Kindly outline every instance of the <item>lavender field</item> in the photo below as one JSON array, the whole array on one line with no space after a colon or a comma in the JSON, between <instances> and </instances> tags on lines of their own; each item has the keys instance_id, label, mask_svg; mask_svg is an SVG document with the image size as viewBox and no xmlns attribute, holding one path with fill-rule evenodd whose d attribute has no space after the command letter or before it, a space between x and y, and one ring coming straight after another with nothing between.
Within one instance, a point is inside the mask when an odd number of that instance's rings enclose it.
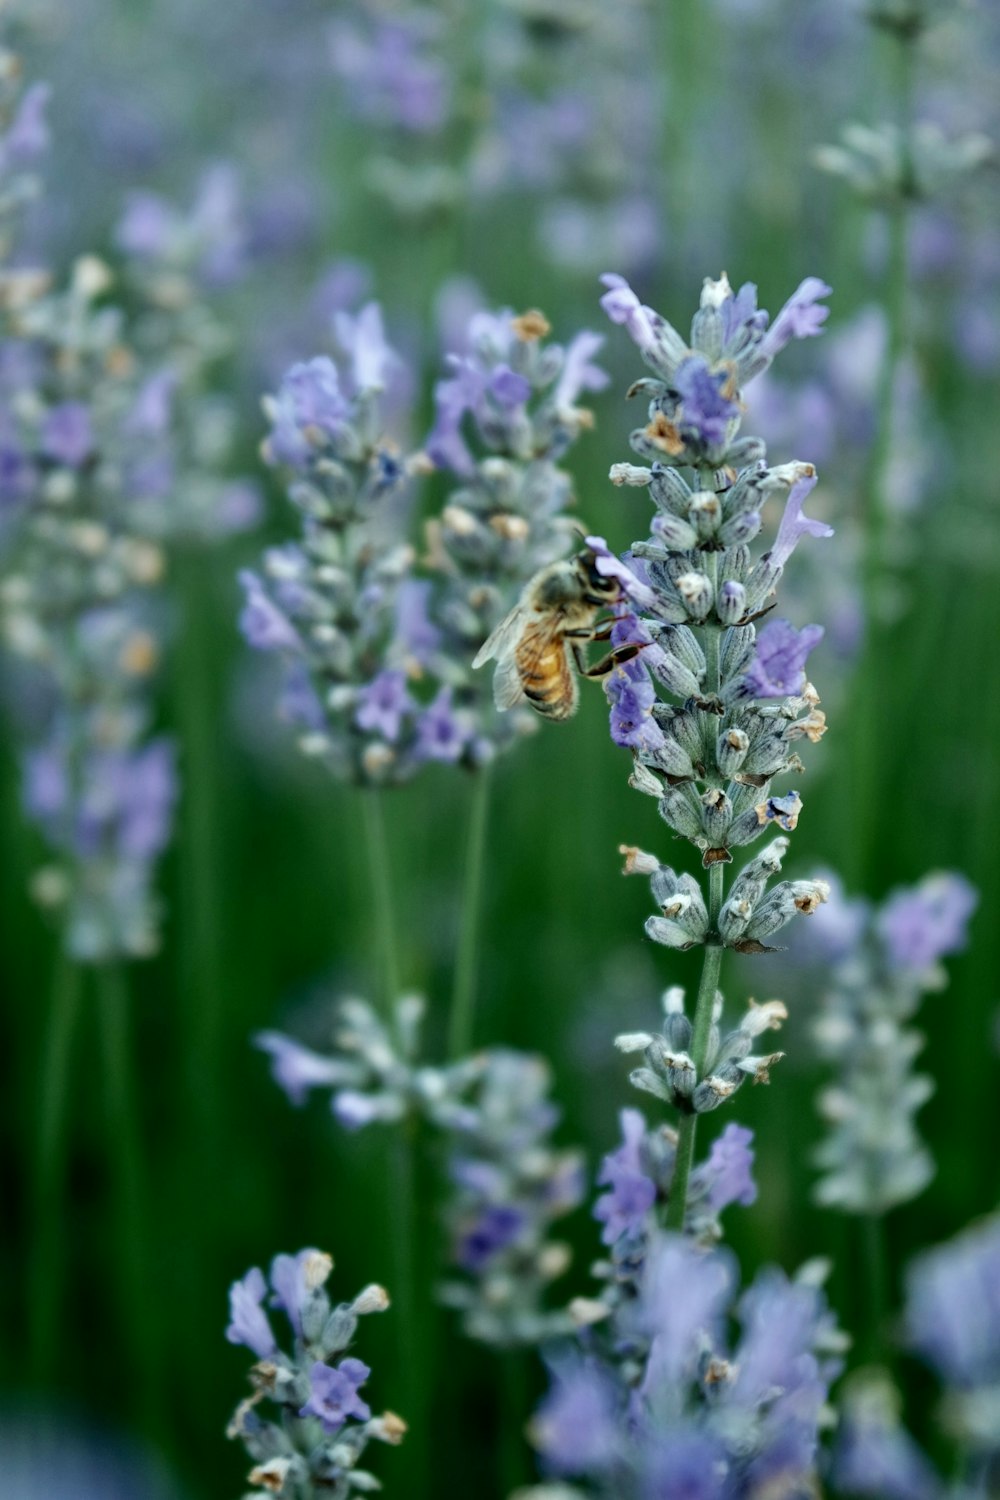
<instances>
[{"instance_id":1,"label":"lavender field","mask_svg":"<svg viewBox=\"0 0 1000 1500\"><path fill-rule=\"evenodd\" d=\"M379 1489L414 1500L987 1500L1000 1494L1000 951L994 914L1000 902L1000 407L1000 13L989 0L438 0L0 0L0 982L4 1087L0 1096L0 1493L12 1500L347 1500Z\"/></svg>"}]
</instances>

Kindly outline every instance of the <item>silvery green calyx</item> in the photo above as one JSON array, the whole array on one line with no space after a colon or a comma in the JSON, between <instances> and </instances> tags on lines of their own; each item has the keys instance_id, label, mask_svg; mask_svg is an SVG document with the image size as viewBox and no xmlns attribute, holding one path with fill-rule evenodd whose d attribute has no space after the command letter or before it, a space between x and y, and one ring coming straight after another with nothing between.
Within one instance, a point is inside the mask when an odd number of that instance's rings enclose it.
<instances>
[{"instance_id":1,"label":"silvery green calyx","mask_svg":"<svg viewBox=\"0 0 1000 1500\"><path fill-rule=\"evenodd\" d=\"M259 570L240 574L246 598L240 624L251 647L280 655L286 668L282 712L299 726L302 752L323 761L337 776L367 785L404 781L427 759L454 759L470 732L445 691L429 703L414 692L438 635L426 616L426 588L411 577L415 551L403 539L414 474L427 464L420 454L405 455L383 429L381 399L400 362L385 340L379 307L371 302L355 317L339 316L338 339L345 354L339 364L325 354L293 366L264 408L272 426L262 450L267 462L289 473L288 499L298 518L299 539L265 551Z\"/></svg>"},{"instance_id":2,"label":"silvery green calyx","mask_svg":"<svg viewBox=\"0 0 1000 1500\"><path fill-rule=\"evenodd\" d=\"M436 419L426 444L429 457L452 483L440 515L427 526L427 561L434 577L430 614L441 633L432 661L437 676L453 691L455 705L471 717L477 729L464 758L475 764L537 727L537 716L526 708L497 713L488 677L470 672L468 665L495 626L515 604L526 582L542 568L563 556L578 524L572 517L573 483L562 462L571 446L592 424L591 412L580 404L582 397L605 387L608 377L593 360L604 339L582 330L565 347L547 341L549 324L540 312L477 312L470 321L464 353L449 355L449 375L435 386Z\"/></svg>"},{"instance_id":3,"label":"silvery green calyx","mask_svg":"<svg viewBox=\"0 0 1000 1500\"><path fill-rule=\"evenodd\" d=\"M782 1001L772 1000L759 1005L753 1002L737 1026L724 1034L720 1028L724 997L717 991L712 1002L711 1023L702 1067L699 1071L691 1054L694 1040L693 1026L684 1009L684 993L679 987L672 987L663 996L665 1023L662 1033L639 1032L620 1034L615 1040L616 1047L625 1054L642 1054L643 1065L634 1069L629 1078L633 1085L686 1113L705 1113L728 1101L748 1079L756 1083L769 1083L769 1071L785 1054L758 1050L762 1034L780 1027L788 1013Z\"/></svg>"},{"instance_id":4,"label":"silvery green calyx","mask_svg":"<svg viewBox=\"0 0 1000 1500\"><path fill-rule=\"evenodd\" d=\"M646 490L655 508L648 535L619 559L599 536L587 538L598 571L621 587L610 643L640 647L632 657L614 666L605 683L614 743L632 750L632 786L655 799L664 823L699 849L709 888L638 848L624 847L626 873L649 876L655 912L646 922L646 937L669 948L705 947L703 972L693 1016L685 1016L681 991L668 990L665 1031L619 1038L618 1046L644 1055L632 1081L681 1112L673 1190L667 1201L667 1226L681 1229L693 1160L695 1118L729 1099L748 1077L762 1083L781 1054L764 1050L757 1039L784 1018L781 1002L751 1008L736 1026L724 1026L718 979L724 949L759 954L795 915L810 915L828 896L823 880L776 881L803 804L796 790L772 790L774 778L804 771L798 751L825 731L825 719L804 665L824 630L769 617L782 576L801 537L827 537L832 529L803 513L817 476L808 462L769 466L762 440L741 434L742 388L769 365L791 339L818 334L828 313L820 300L830 289L815 277L805 280L773 321L756 304L756 288L748 283L734 294L726 277L706 281L688 338L640 300L620 275L607 275L602 305L612 320L625 326L652 374L634 382L629 394L646 402L647 421L631 433L631 446L646 464L620 463L611 468L613 484ZM727 893L723 873L737 851L770 830L781 834L739 871ZM758 554L752 546L764 527L767 503L784 504L775 536Z\"/></svg>"},{"instance_id":5,"label":"silvery green calyx","mask_svg":"<svg viewBox=\"0 0 1000 1500\"><path fill-rule=\"evenodd\" d=\"M405 1422L389 1410L375 1417L360 1390L371 1374L369 1367L349 1352L361 1318L387 1309L390 1301L384 1289L373 1284L363 1289L351 1302L332 1304L325 1288L334 1264L327 1254L310 1248L293 1255L278 1255L272 1262L268 1279L256 1266L231 1286L228 1341L249 1348L258 1357L249 1374L254 1393L237 1407L226 1434L241 1441L254 1465L247 1479L253 1487L245 1500L267 1493L297 1500L319 1500L320 1496L343 1500L355 1493L367 1493L379 1487L376 1477L358 1464L371 1439L397 1445L407 1431ZM267 1308L280 1309L292 1330L292 1353L285 1352L274 1333Z\"/></svg>"},{"instance_id":6,"label":"silvery green calyx","mask_svg":"<svg viewBox=\"0 0 1000 1500\"><path fill-rule=\"evenodd\" d=\"M330 1053L317 1052L276 1031L258 1034L257 1044L270 1055L275 1079L296 1105L314 1088L329 1088L333 1115L348 1130L376 1123L425 1122L441 1142L448 1188L444 1215L450 1263L441 1298L460 1311L468 1335L501 1348L534 1343L572 1326L567 1310L548 1306L550 1285L570 1266L569 1247L550 1236L553 1224L581 1203L585 1189L581 1154L555 1145L551 1138L560 1116L550 1097L551 1073L542 1058L503 1048L492 1048L439 1067L420 1062L420 1030L425 1008L422 998L410 995L398 1000L390 1026L366 1002L353 998L339 1007Z\"/></svg>"},{"instance_id":7,"label":"silvery green calyx","mask_svg":"<svg viewBox=\"0 0 1000 1500\"><path fill-rule=\"evenodd\" d=\"M926 992L943 989L947 981L940 959L965 945L967 923L978 897L961 875L940 872L928 876L914 888L896 890L874 911L864 901L848 902L833 882L831 902L810 932L828 978L813 1031L817 1049L834 1073L817 1102L828 1132L815 1157L822 1172L815 1189L817 1201L850 1213L878 1214L919 1195L934 1174L934 1163L916 1128L915 1115L935 1089L931 1076L914 1071L924 1037L911 1024Z\"/></svg>"}]
</instances>

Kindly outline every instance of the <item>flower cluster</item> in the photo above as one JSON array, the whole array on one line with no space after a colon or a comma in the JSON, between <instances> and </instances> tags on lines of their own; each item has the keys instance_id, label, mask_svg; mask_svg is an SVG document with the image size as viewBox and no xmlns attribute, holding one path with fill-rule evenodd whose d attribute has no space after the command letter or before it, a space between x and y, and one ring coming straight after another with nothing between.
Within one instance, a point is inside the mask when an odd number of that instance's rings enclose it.
<instances>
[{"instance_id":1,"label":"flower cluster","mask_svg":"<svg viewBox=\"0 0 1000 1500\"><path fill-rule=\"evenodd\" d=\"M141 368L124 312L106 302L114 281L108 267L92 256L77 259L62 289L44 271L20 268L3 270L0 388L0 476L6 573L0 597L4 644L29 677L34 710L26 730L33 746L25 754L24 806L43 831L55 858L34 876L33 894L60 917L68 950L77 959L96 962L118 954L146 955L157 947L157 907L152 891L153 865L168 839L176 790L172 744L147 737L152 716L147 686L160 656L152 592L164 573L164 556L135 523L126 457ZM46 143L44 86L37 85L2 103L9 112L1 154L8 212L26 196L24 172ZM17 63L8 54L3 81L7 94L17 87Z\"/></svg>"},{"instance_id":2,"label":"flower cluster","mask_svg":"<svg viewBox=\"0 0 1000 1500\"><path fill-rule=\"evenodd\" d=\"M653 373L631 387L648 402L648 422L631 434L632 448L649 463L614 465L613 483L648 488L656 507L648 539L635 543L622 561L598 538L587 538L600 574L617 580L622 592L611 644L640 649L614 666L607 683L613 741L633 751L632 786L655 798L667 827L695 845L710 873L707 900L698 882L639 849L625 847L626 872L647 875L659 913L646 921L647 936L671 949L706 945L706 972L693 1021L684 1016L680 991L670 991L666 1034L621 1038L618 1045L646 1054L632 1080L689 1116L722 1103L748 1075L762 1082L776 1056L752 1056L752 1039L780 1022L785 1011L775 1002L752 1009L736 1029L723 1036L716 982L723 947L756 954L796 914L810 915L828 896L823 880L782 881L768 892L768 881L779 872L788 841L781 836L739 873L726 897L722 873L735 848L749 845L770 827L792 832L802 807L798 792L771 793L773 777L803 769L796 749L822 735L826 724L804 666L824 631L776 619L756 630L800 538L830 536L830 527L805 515L803 506L817 481L812 465L798 462L769 468L761 439L739 434L743 385L765 370L790 340L818 334L828 313L820 300L830 289L815 278L806 279L774 320L756 306L756 289L748 283L734 295L726 278L706 281L688 342L617 275L606 275L603 306L614 322L624 324ZM771 546L756 561L749 550L771 497L784 497L783 513ZM693 1138L686 1134L681 1183L685 1185Z\"/></svg>"},{"instance_id":3,"label":"flower cluster","mask_svg":"<svg viewBox=\"0 0 1000 1500\"><path fill-rule=\"evenodd\" d=\"M579 1153L554 1146L551 1137L560 1116L550 1097L551 1077L542 1058L496 1047L440 1068L419 1063L419 1039L425 1003L417 996L405 996L396 1005L392 1026L386 1026L364 1000L348 1000L339 1007L332 1054L324 1056L275 1031L258 1034L257 1044L271 1056L274 1076L294 1104L301 1103L311 1088L330 1088L332 1113L345 1128L357 1129L372 1123L422 1119L442 1138L449 1193L445 1214L453 1276L442 1289L442 1298L462 1312L465 1329L475 1338L499 1346L531 1344L570 1326L568 1314L545 1307L548 1286L569 1267L569 1248L549 1237L553 1224L582 1202L585 1186Z\"/></svg>"},{"instance_id":4,"label":"flower cluster","mask_svg":"<svg viewBox=\"0 0 1000 1500\"><path fill-rule=\"evenodd\" d=\"M345 356L340 365L325 354L292 366L265 408L272 425L263 450L266 461L291 472L288 496L301 521L301 540L267 550L260 573L247 570L239 575L246 597L240 624L249 643L259 650L278 653L286 665L283 712L300 727L302 752L322 760L338 776L368 785L404 780L427 760L457 758L466 730L450 712L447 689L430 704L421 703L411 692L438 637L426 614L426 586L411 577L414 549L398 539L405 522L412 478L423 462L419 455L404 457L382 431L379 402L400 362L385 340L379 307L371 302L356 316L339 314L335 325Z\"/></svg>"},{"instance_id":5,"label":"flower cluster","mask_svg":"<svg viewBox=\"0 0 1000 1500\"><path fill-rule=\"evenodd\" d=\"M949 1243L921 1254L910 1266L907 1281L906 1329L909 1343L937 1373L947 1387L941 1415L949 1431L978 1461L981 1468L992 1461L994 1483L1000 1456L1000 1220L995 1216L969 1228Z\"/></svg>"},{"instance_id":6,"label":"flower cluster","mask_svg":"<svg viewBox=\"0 0 1000 1500\"><path fill-rule=\"evenodd\" d=\"M816 1155L822 1174L815 1190L818 1201L852 1213L878 1213L919 1195L934 1173L933 1160L918 1134L913 1118L934 1089L930 1076L913 1072L923 1038L911 1025L923 995L946 985L941 959L965 946L967 924L978 898L964 877L941 872L926 876L916 887L894 891L874 912L864 901L849 902L831 881L831 900L812 930L813 945L831 974L813 1030L819 1053L834 1068L835 1078L820 1094L819 1108L829 1130Z\"/></svg>"},{"instance_id":7,"label":"flower cluster","mask_svg":"<svg viewBox=\"0 0 1000 1500\"><path fill-rule=\"evenodd\" d=\"M525 709L497 716L484 681L469 674L468 665L491 631L515 603L524 585L543 567L564 556L576 524L567 513L574 500L571 477L559 464L573 442L591 423L591 413L578 403L584 395L604 388L608 378L593 360L603 340L592 332L580 331L565 348L544 342L550 326L535 310L517 316L508 310L472 316L466 351L450 356L450 375L435 387L436 419L427 443L428 456L456 485L428 532L429 563L436 576L432 615L442 631L435 660L438 672L477 727L468 755L482 760L536 725L535 716Z\"/></svg>"},{"instance_id":8,"label":"flower cluster","mask_svg":"<svg viewBox=\"0 0 1000 1500\"><path fill-rule=\"evenodd\" d=\"M533 1420L531 1435L549 1473L575 1482L559 1489L567 1498L584 1494L626 1500L682 1495L707 1500L768 1494L796 1495L815 1492L819 1436L828 1419L826 1396L844 1346L820 1291L822 1267L808 1266L792 1281L775 1269L764 1269L738 1301L734 1263L723 1250L703 1251L685 1237L654 1234L631 1296L581 1330L576 1346L552 1357L552 1387ZM740 1333L731 1343L726 1328L734 1304ZM526 1495L546 1495L545 1486Z\"/></svg>"},{"instance_id":9,"label":"flower cluster","mask_svg":"<svg viewBox=\"0 0 1000 1500\"><path fill-rule=\"evenodd\" d=\"M612 1286L633 1279L636 1267L644 1261L648 1244L655 1235L659 1211L667 1204L675 1167L677 1135L668 1125L650 1131L642 1114L633 1108L621 1111L622 1145L603 1159L597 1182L607 1189L595 1202L593 1216L603 1224L601 1239L608 1248L612 1263L604 1269ZM734 1203L749 1205L756 1201L757 1189L752 1173L754 1159L752 1131L730 1123L713 1143L708 1158L691 1174L686 1203L685 1230L696 1239L709 1244L721 1238L720 1214Z\"/></svg>"},{"instance_id":10,"label":"flower cluster","mask_svg":"<svg viewBox=\"0 0 1000 1500\"><path fill-rule=\"evenodd\" d=\"M255 1393L238 1406L227 1431L229 1438L239 1438L255 1465L248 1478L256 1497L264 1493L302 1500L331 1495L343 1500L355 1492L366 1493L379 1486L374 1476L356 1466L371 1439L398 1445L406 1432L406 1423L389 1410L374 1418L360 1391L371 1373L367 1364L347 1353L361 1316L384 1311L390 1304L385 1289L373 1284L363 1289L353 1301L332 1306L325 1285L334 1265L329 1255L308 1248L295 1255L278 1255L272 1263L268 1280L256 1266L230 1288L229 1342L249 1348L257 1360L249 1375ZM280 1349L266 1307L281 1308L290 1326L294 1342L291 1356ZM278 1409L278 1420L267 1420L259 1410L266 1401Z\"/></svg>"}]
</instances>

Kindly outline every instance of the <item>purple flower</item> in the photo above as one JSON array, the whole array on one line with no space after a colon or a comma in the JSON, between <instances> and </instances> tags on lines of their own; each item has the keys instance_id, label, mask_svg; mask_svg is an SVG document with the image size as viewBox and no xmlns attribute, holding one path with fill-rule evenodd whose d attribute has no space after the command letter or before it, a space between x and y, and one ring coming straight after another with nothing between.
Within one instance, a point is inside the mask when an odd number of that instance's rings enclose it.
<instances>
[{"instance_id":1,"label":"purple flower","mask_svg":"<svg viewBox=\"0 0 1000 1500\"><path fill-rule=\"evenodd\" d=\"M159 738L121 760L112 762L110 769L116 785L118 808L118 844L121 855L150 862L167 844L171 830L173 810L178 794L175 748L171 739Z\"/></svg>"},{"instance_id":2,"label":"purple flower","mask_svg":"<svg viewBox=\"0 0 1000 1500\"><path fill-rule=\"evenodd\" d=\"M263 499L260 487L255 481L245 479L229 481L219 491L214 514L215 523L222 533L232 535L251 529L259 522L263 513Z\"/></svg>"},{"instance_id":3,"label":"purple flower","mask_svg":"<svg viewBox=\"0 0 1000 1500\"><path fill-rule=\"evenodd\" d=\"M886 900L876 918L876 930L884 945L887 961L893 969L927 971L942 958L963 948L967 940L967 924L978 903L978 893L963 876L949 872L936 872L925 877L916 887L896 890Z\"/></svg>"},{"instance_id":4,"label":"purple flower","mask_svg":"<svg viewBox=\"0 0 1000 1500\"><path fill-rule=\"evenodd\" d=\"M25 499L32 491L35 481L35 470L25 450L13 435L0 427L0 503L15 504Z\"/></svg>"},{"instance_id":5,"label":"purple flower","mask_svg":"<svg viewBox=\"0 0 1000 1500\"><path fill-rule=\"evenodd\" d=\"M701 442L707 446L716 447L725 444L729 422L740 414L739 402L725 391L731 383L733 377L729 371L712 371L703 355L693 354L683 360L676 373L675 386L682 402L679 423L684 430L693 428Z\"/></svg>"},{"instance_id":6,"label":"purple flower","mask_svg":"<svg viewBox=\"0 0 1000 1500\"><path fill-rule=\"evenodd\" d=\"M366 732L377 733L391 743L397 740L400 733L403 717L417 707L407 691L407 680L404 671L387 669L381 672L359 692L355 720L356 725Z\"/></svg>"},{"instance_id":7,"label":"purple flower","mask_svg":"<svg viewBox=\"0 0 1000 1500\"><path fill-rule=\"evenodd\" d=\"M633 659L615 666L604 681L604 691L611 706L610 721L611 738L616 745L637 749L655 750L664 740L664 733L652 715L652 709L657 700L655 688L640 658Z\"/></svg>"},{"instance_id":8,"label":"purple flower","mask_svg":"<svg viewBox=\"0 0 1000 1500\"><path fill-rule=\"evenodd\" d=\"M56 462L75 468L81 467L94 450L94 437L89 409L83 402L68 401L51 408L46 414L41 433L41 447L46 456Z\"/></svg>"},{"instance_id":9,"label":"purple flower","mask_svg":"<svg viewBox=\"0 0 1000 1500\"><path fill-rule=\"evenodd\" d=\"M815 1287L790 1281L778 1268L768 1267L761 1272L741 1299L739 1310L743 1333L733 1359L737 1370L732 1395L736 1404L754 1408L779 1389L787 1394L801 1383L808 1385L814 1379L817 1367L813 1351L826 1313L821 1296Z\"/></svg>"},{"instance_id":10,"label":"purple flower","mask_svg":"<svg viewBox=\"0 0 1000 1500\"><path fill-rule=\"evenodd\" d=\"M511 410L526 403L531 396L531 384L524 376L501 363L492 374L487 388L490 394L500 406Z\"/></svg>"},{"instance_id":11,"label":"purple flower","mask_svg":"<svg viewBox=\"0 0 1000 1500\"><path fill-rule=\"evenodd\" d=\"M909 1433L892 1419L891 1413L880 1410L860 1394L856 1398L845 1402L838 1429L838 1440L832 1459L832 1477L838 1494L866 1496L876 1500L933 1500L942 1493L940 1483L931 1464Z\"/></svg>"},{"instance_id":12,"label":"purple flower","mask_svg":"<svg viewBox=\"0 0 1000 1500\"><path fill-rule=\"evenodd\" d=\"M343 1081L343 1069L337 1062L306 1047L280 1032L263 1030L252 1037L254 1045L270 1055L272 1076L294 1106L303 1104L311 1088L334 1086Z\"/></svg>"},{"instance_id":13,"label":"purple flower","mask_svg":"<svg viewBox=\"0 0 1000 1500\"><path fill-rule=\"evenodd\" d=\"M652 1340L643 1391L655 1402L655 1392L693 1375L700 1357L702 1334L712 1335L727 1307L734 1279L728 1258L719 1252L706 1253L679 1235L659 1235L652 1243L646 1257L640 1299L634 1315L641 1331Z\"/></svg>"},{"instance_id":14,"label":"purple flower","mask_svg":"<svg viewBox=\"0 0 1000 1500\"><path fill-rule=\"evenodd\" d=\"M141 386L126 420L127 430L143 437L162 437L168 432L172 418L173 399L178 385L177 372L171 369L163 369L150 376Z\"/></svg>"},{"instance_id":15,"label":"purple flower","mask_svg":"<svg viewBox=\"0 0 1000 1500\"><path fill-rule=\"evenodd\" d=\"M524 1227L526 1221L524 1212L512 1205L500 1204L486 1205L471 1227L462 1233L455 1252L456 1263L463 1269L471 1273L480 1273L493 1257L514 1242Z\"/></svg>"},{"instance_id":16,"label":"purple flower","mask_svg":"<svg viewBox=\"0 0 1000 1500\"><path fill-rule=\"evenodd\" d=\"M643 1500L722 1500L731 1493L728 1476L731 1465L723 1448L706 1433L683 1427L662 1436L656 1433L644 1465L642 1493Z\"/></svg>"},{"instance_id":17,"label":"purple flower","mask_svg":"<svg viewBox=\"0 0 1000 1500\"><path fill-rule=\"evenodd\" d=\"M450 356L450 362L456 373L451 379L438 382L434 390L436 412L435 421L425 446L428 455L436 467L467 477L476 472L474 459L460 431L465 412L474 410L482 397L485 386L485 378L468 360Z\"/></svg>"},{"instance_id":18,"label":"purple flower","mask_svg":"<svg viewBox=\"0 0 1000 1500\"><path fill-rule=\"evenodd\" d=\"M617 555L609 548L604 538L597 536L587 536L584 543L594 554L594 565L601 576L615 578L621 586L622 592L639 609L655 607L657 600L656 592L642 581L634 571Z\"/></svg>"},{"instance_id":19,"label":"purple flower","mask_svg":"<svg viewBox=\"0 0 1000 1500\"><path fill-rule=\"evenodd\" d=\"M761 341L760 352L768 358L772 358L792 340L818 335L829 314L829 309L819 304L819 299L829 295L833 289L816 277L807 277L799 286L780 311Z\"/></svg>"},{"instance_id":20,"label":"purple flower","mask_svg":"<svg viewBox=\"0 0 1000 1500\"><path fill-rule=\"evenodd\" d=\"M432 587L429 581L407 578L401 583L396 598L395 637L404 651L422 665L426 665L441 641L441 631L431 620L429 610Z\"/></svg>"},{"instance_id":21,"label":"purple flower","mask_svg":"<svg viewBox=\"0 0 1000 1500\"><path fill-rule=\"evenodd\" d=\"M469 729L452 710L453 690L449 685L441 689L429 707L418 716L416 723L417 737L414 752L418 759L454 763L459 760L470 737Z\"/></svg>"},{"instance_id":22,"label":"purple flower","mask_svg":"<svg viewBox=\"0 0 1000 1500\"><path fill-rule=\"evenodd\" d=\"M743 679L745 695L761 698L783 697L800 693L805 683L805 662L810 652L823 637L824 631L820 625L809 625L798 631L788 620L776 619L764 626L757 636L755 656Z\"/></svg>"},{"instance_id":23,"label":"purple flower","mask_svg":"<svg viewBox=\"0 0 1000 1500\"><path fill-rule=\"evenodd\" d=\"M563 365L551 398L558 412L573 408L583 392L603 390L608 385L610 376L597 365L591 362L591 358L604 343L603 337L591 331L583 330L575 336L565 351Z\"/></svg>"},{"instance_id":24,"label":"purple flower","mask_svg":"<svg viewBox=\"0 0 1000 1500\"><path fill-rule=\"evenodd\" d=\"M808 535L821 538L833 535L833 528L822 522L805 517L801 510L806 498L815 486L817 478L814 474L798 480L791 488L773 547L766 556L772 566L784 568L801 537Z\"/></svg>"},{"instance_id":25,"label":"purple flower","mask_svg":"<svg viewBox=\"0 0 1000 1500\"><path fill-rule=\"evenodd\" d=\"M532 1422L532 1439L550 1470L562 1474L584 1474L610 1466L619 1445L619 1428L613 1391L607 1379L600 1371L585 1364L578 1364L561 1371L556 1369L553 1387L540 1405Z\"/></svg>"},{"instance_id":26,"label":"purple flower","mask_svg":"<svg viewBox=\"0 0 1000 1500\"><path fill-rule=\"evenodd\" d=\"M334 328L337 342L351 358L353 386L356 392L382 391L386 386L388 374L400 360L385 339L381 310L377 302L369 302L356 316L346 311L337 311L334 315Z\"/></svg>"},{"instance_id":27,"label":"purple flower","mask_svg":"<svg viewBox=\"0 0 1000 1500\"><path fill-rule=\"evenodd\" d=\"M727 350L735 343L740 335L746 332L752 334L761 332L767 327L768 314L757 308L757 285L748 282L743 284L738 291L723 300L718 309L722 318L724 345Z\"/></svg>"},{"instance_id":28,"label":"purple flower","mask_svg":"<svg viewBox=\"0 0 1000 1500\"><path fill-rule=\"evenodd\" d=\"M230 1322L224 1334L229 1342L246 1346L261 1359L266 1359L277 1353L277 1346L262 1302L267 1290L263 1274L259 1268L255 1267L248 1271L243 1279L232 1284L229 1295L230 1307Z\"/></svg>"},{"instance_id":29,"label":"purple flower","mask_svg":"<svg viewBox=\"0 0 1000 1500\"><path fill-rule=\"evenodd\" d=\"M320 1362L313 1363L310 1370L311 1393L308 1401L300 1410L300 1416L314 1416L319 1418L327 1433L336 1433L350 1416L366 1422L371 1416L370 1408L357 1394L359 1387L367 1380L371 1369L358 1359L347 1357L335 1368Z\"/></svg>"},{"instance_id":30,"label":"purple flower","mask_svg":"<svg viewBox=\"0 0 1000 1500\"><path fill-rule=\"evenodd\" d=\"M270 1269L270 1281L276 1304L282 1307L295 1333L300 1339L303 1335L302 1314L304 1305L309 1301L316 1284L308 1274L311 1265L315 1266L318 1257L322 1259L320 1252L313 1248L306 1248L294 1255L280 1254L273 1259Z\"/></svg>"},{"instance_id":31,"label":"purple flower","mask_svg":"<svg viewBox=\"0 0 1000 1500\"><path fill-rule=\"evenodd\" d=\"M141 190L129 193L126 198L124 212L115 232L116 245L126 254L141 259L155 260L163 256L178 227L178 216L170 204L159 195Z\"/></svg>"},{"instance_id":32,"label":"purple flower","mask_svg":"<svg viewBox=\"0 0 1000 1500\"><path fill-rule=\"evenodd\" d=\"M910 1343L951 1385L966 1388L1000 1383L1000 1218L994 1217L962 1233L955 1239L915 1258L907 1274L906 1323Z\"/></svg>"},{"instance_id":33,"label":"purple flower","mask_svg":"<svg viewBox=\"0 0 1000 1500\"><path fill-rule=\"evenodd\" d=\"M625 278L615 273L601 274L600 282L610 289L600 299L601 306L613 323L625 325L627 331L642 352L646 352L655 342L654 324L652 320L656 315L651 308L640 303L638 298Z\"/></svg>"},{"instance_id":34,"label":"purple flower","mask_svg":"<svg viewBox=\"0 0 1000 1500\"><path fill-rule=\"evenodd\" d=\"M349 404L341 391L337 367L328 356L318 356L306 362L295 363L285 374L274 402L272 431L267 441L268 456L273 462L302 467L313 451L315 435L335 437L349 414Z\"/></svg>"},{"instance_id":35,"label":"purple flower","mask_svg":"<svg viewBox=\"0 0 1000 1500\"><path fill-rule=\"evenodd\" d=\"M246 593L246 601L239 620L241 630L249 644L256 649L269 651L282 650L301 651L300 638L288 619L269 597L260 578L250 570L241 570L238 576L241 585Z\"/></svg>"},{"instance_id":36,"label":"purple flower","mask_svg":"<svg viewBox=\"0 0 1000 1500\"><path fill-rule=\"evenodd\" d=\"M656 1198L655 1183L642 1172L640 1150L645 1134L645 1121L639 1111L626 1108L619 1113L624 1145L604 1157L598 1178L598 1184L608 1186L611 1190L597 1199L593 1212L593 1217L605 1225L601 1234L602 1244L613 1245L625 1233L641 1229Z\"/></svg>"},{"instance_id":37,"label":"purple flower","mask_svg":"<svg viewBox=\"0 0 1000 1500\"><path fill-rule=\"evenodd\" d=\"M45 114L51 93L51 87L46 82L35 82L24 92L5 136L0 144L0 152L6 164L19 167L30 165L45 151L49 144L50 134Z\"/></svg>"},{"instance_id":38,"label":"purple flower","mask_svg":"<svg viewBox=\"0 0 1000 1500\"><path fill-rule=\"evenodd\" d=\"M384 1112L378 1100L360 1090L345 1088L340 1088L331 1101L331 1109L336 1119L345 1129L356 1130L384 1117Z\"/></svg>"},{"instance_id":39,"label":"purple flower","mask_svg":"<svg viewBox=\"0 0 1000 1500\"><path fill-rule=\"evenodd\" d=\"M695 1177L706 1190L707 1202L716 1214L734 1203L749 1207L757 1198L757 1188L752 1176L754 1153L752 1149L753 1131L732 1122L713 1143L707 1162L697 1169Z\"/></svg>"}]
</instances>

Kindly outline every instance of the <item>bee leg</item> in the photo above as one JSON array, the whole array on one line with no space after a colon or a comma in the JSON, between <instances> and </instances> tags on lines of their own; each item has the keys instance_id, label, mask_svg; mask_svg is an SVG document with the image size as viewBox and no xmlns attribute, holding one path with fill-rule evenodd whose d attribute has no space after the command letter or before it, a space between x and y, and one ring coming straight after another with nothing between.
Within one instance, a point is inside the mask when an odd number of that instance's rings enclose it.
<instances>
[{"instance_id":1,"label":"bee leg","mask_svg":"<svg viewBox=\"0 0 1000 1500\"><path fill-rule=\"evenodd\" d=\"M599 678L607 675L617 666L637 656L646 643L629 643L615 649L592 666L588 666L581 648L573 643L572 649L580 675L591 678Z\"/></svg>"}]
</instances>

